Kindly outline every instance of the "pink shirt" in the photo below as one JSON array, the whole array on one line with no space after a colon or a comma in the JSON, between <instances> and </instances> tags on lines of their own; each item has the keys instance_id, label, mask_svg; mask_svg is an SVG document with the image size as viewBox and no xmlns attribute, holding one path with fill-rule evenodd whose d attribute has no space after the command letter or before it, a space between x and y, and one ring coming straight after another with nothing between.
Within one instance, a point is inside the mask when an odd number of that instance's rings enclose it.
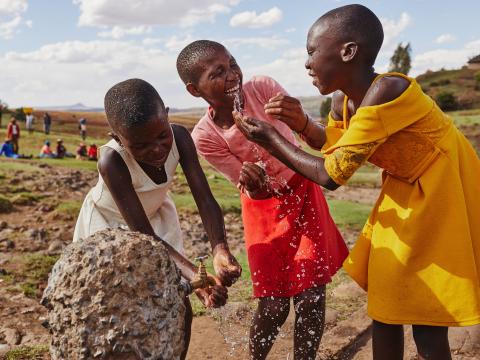
<instances>
[{"instance_id":1,"label":"pink shirt","mask_svg":"<svg viewBox=\"0 0 480 360\"><path fill-rule=\"evenodd\" d=\"M289 181L294 174L289 168L272 156L260 146L248 141L235 125L227 129L220 128L213 122L211 114L210 108L194 128L192 135L198 153L235 185L238 186L239 177L243 161L254 162L261 162L270 178L270 184L275 188L283 186ZM288 94L274 79L264 76L256 76L243 85L244 103L244 115L269 122L290 142L298 146L293 133L286 124L265 114L264 105L273 97L279 93Z\"/></svg>"}]
</instances>

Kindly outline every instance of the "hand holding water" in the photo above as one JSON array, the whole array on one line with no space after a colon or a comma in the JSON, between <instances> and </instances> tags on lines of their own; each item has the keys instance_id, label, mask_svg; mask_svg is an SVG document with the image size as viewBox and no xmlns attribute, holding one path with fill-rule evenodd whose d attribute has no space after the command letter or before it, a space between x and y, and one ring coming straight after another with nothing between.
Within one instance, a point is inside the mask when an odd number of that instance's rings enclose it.
<instances>
[{"instance_id":1,"label":"hand holding water","mask_svg":"<svg viewBox=\"0 0 480 360\"><path fill-rule=\"evenodd\" d=\"M294 131L298 133L304 132L308 124L308 118L305 113L299 100L281 93L279 93L270 99L268 103L264 105L265 113L283 122L291 128Z\"/></svg>"},{"instance_id":2,"label":"hand holding water","mask_svg":"<svg viewBox=\"0 0 480 360\"><path fill-rule=\"evenodd\" d=\"M231 286L240 276L242 272L242 268L234 256L230 252L227 245L224 243L219 243L213 250L213 265L216 273L221 282L225 286Z\"/></svg>"},{"instance_id":3,"label":"hand holding water","mask_svg":"<svg viewBox=\"0 0 480 360\"><path fill-rule=\"evenodd\" d=\"M243 162L242 167L240 173L239 182L242 187L246 190L250 192L254 192L258 191L262 189L266 186L266 175L264 169L258 165L250 162Z\"/></svg>"},{"instance_id":4,"label":"hand holding water","mask_svg":"<svg viewBox=\"0 0 480 360\"><path fill-rule=\"evenodd\" d=\"M197 296L204 306L208 308L215 308L223 306L226 302L228 298L228 292L227 288L223 286L220 280L216 277L208 273L208 277L213 279L216 285L198 289L194 291Z\"/></svg>"},{"instance_id":5,"label":"hand holding water","mask_svg":"<svg viewBox=\"0 0 480 360\"><path fill-rule=\"evenodd\" d=\"M237 111L233 111L233 117L236 125L239 129L245 136L249 140L258 144L266 148L270 143L277 132L275 128L267 122L252 118L244 116Z\"/></svg>"}]
</instances>

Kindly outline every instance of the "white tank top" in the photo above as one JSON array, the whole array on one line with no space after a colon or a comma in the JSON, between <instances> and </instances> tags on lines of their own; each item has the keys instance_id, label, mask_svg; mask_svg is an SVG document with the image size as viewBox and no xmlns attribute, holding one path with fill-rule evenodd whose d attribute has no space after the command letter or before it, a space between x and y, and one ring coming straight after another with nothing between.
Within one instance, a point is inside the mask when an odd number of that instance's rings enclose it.
<instances>
[{"instance_id":1,"label":"white tank top","mask_svg":"<svg viewBox=\"0 0 480 360\"><path fill-rule=\"evenodd\" d=\"M164 166L167 178L165 183L157 184L147 175L134 158L121 146L113 139L99 149L101 157L107 147L116 151L122 158L127 166L131 176L133 187L156 234L171 245L178 251L183 253L183 239L175 206L167 191L173 179L179 160L179 156L175 140L173 139L172 147ZM100 230L107 228L128 228L107 186L99 173L99 180L95 187L90 190L85 199L79 214L75 228L73 242L87 237Z\"/></svg>"}]
</instances>

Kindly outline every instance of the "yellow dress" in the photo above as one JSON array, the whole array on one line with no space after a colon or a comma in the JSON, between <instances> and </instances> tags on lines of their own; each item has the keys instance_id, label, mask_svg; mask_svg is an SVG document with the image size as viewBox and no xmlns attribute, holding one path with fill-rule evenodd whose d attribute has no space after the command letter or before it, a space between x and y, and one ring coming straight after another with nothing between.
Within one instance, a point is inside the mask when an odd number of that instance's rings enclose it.
<instances>
[{"instance_id":1,"label":"yellow dress","mask_svg":"<svg viewBox=\"0 0 480 360\"><path fill-rule=\"evenodd\" d=\"M384 169L382 191L351 253L344 263L344 267L351 277L368 292L368 313L371 318L387 324L413 324L447 326L466 326L480 323L480 160L469 142L430 98L424 94L416 81L401 74L382 74L405 77L411 84L398 98L385 104L362 107L348 121L344 105L344 121L330 120L327 130L327 145L324 149L326 169L332 179L339 184L344 184L357 168L368 161Z\"/></svg>"}]
</instances>

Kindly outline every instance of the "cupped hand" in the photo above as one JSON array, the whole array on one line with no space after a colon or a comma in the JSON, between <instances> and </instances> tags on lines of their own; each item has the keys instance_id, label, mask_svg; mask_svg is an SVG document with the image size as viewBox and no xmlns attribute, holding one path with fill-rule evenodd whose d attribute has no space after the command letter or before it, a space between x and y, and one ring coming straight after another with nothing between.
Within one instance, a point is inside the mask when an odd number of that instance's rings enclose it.
<instances>
[{"instance_id":1,"label":"cupped hand","mask_svg":"<svg viewBox=\"0 0 480 360\"><path fill-rule=\"evenodd\" d=\"M227 288L223 286L221 282L218 278L214 276L209 274L208 276L216 285L206 287L206 288L197 289L194 291L197 296L205 307L210 308L217 308L225 305L228 298L228 292Z\"/></svg>"},{"instance_id":2,"label":"cupped hand","mask_svg":"<svg viewBox=\"0 0 480 360\"><path fill-rule=\"evenodd\" d=\"M262 145L263 146L269 145L273 138L276 132L275 128L267 122L244 116L240 113L234 110L232 113L236 125L239 129L245 136L249 140Z\"/></svg>"},{"instance_id":3,"label":"cupped hand","mask_svg":"<svg viewBox=\"0 0 480 360\"><path fill-rule=\"evenodd\" d=\"M264 106L265 113L283 122L295 132L301 132L305 129L308 122L308 119L299 100L284 94L279 93L270 99Z\"/></svg>"},{"instance_id":4,"label":"cupped hand","mask_svg":"<svg viewBox=\"0 0 480 360\"><path fill-rule=\"evenodd\" d=\"M215 272L219 279L222 285L227 286L231 286L240 276L242 272L242 268L234 256L230 252L226 244L218 244L213 251L213 265Z\"/></svg>"},{"instance_id":5,"label":"cupped hand","mask_svg":"<svg viewBox=\"0 0 480 360\"><path fill-rule=\"evenodd\" d=\"M240 172L239 181L240 185L245 189L250 192L254 192L259 191L265 188L266 184L266 177L265 170L257 164L249 162L243 162L242 167Z\"/></svg>"}]
</instances>

